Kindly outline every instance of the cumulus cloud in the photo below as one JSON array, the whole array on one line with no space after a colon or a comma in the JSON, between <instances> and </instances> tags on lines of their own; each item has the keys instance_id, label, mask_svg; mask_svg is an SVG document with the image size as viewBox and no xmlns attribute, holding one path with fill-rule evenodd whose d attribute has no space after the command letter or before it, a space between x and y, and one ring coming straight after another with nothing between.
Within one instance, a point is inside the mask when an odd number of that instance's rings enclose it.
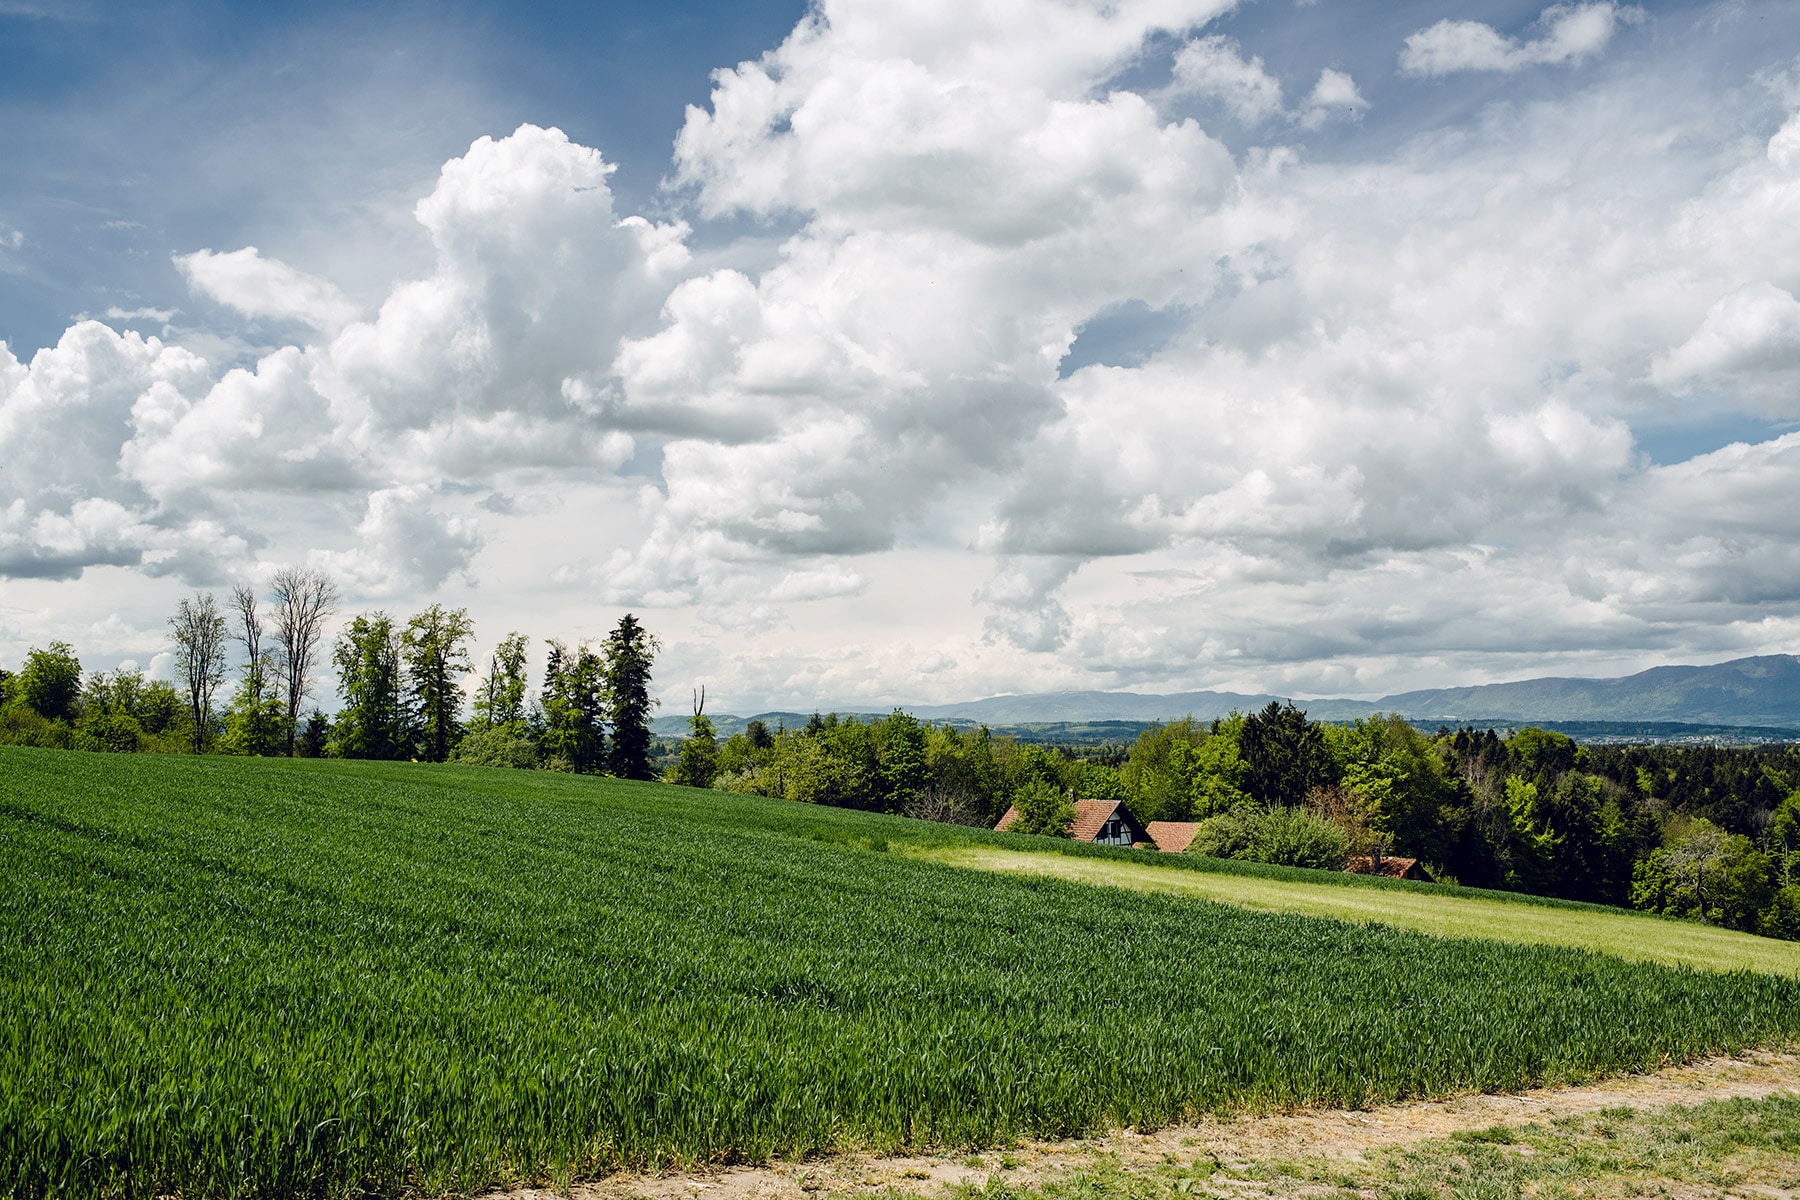
<instances>
[{"instance_id":1,"label":"cumulus cloud","mask_svg":"<svg viewBox=\"0 0 1800 1200\"><path fill-rule=\"evenodd\" d=\"M1188 42L1177 53L1173 65L1171 90L1177 94L1188 94L1215 99L1245 125L1253 125L1283 113L1281 84L1267 72L1260 57L1245 58L1237 42L1228 36L1213 34Z\"/></svg>"},{"instance_id":2,"label":"cumulus cloud","mask_svg":"<svg viewBox=\"0 0 1800 1200\"><path fill-rule=\"evenodd\" d=\"M295 320L327 333L334 332L357 316L356 306L331 283L308 275L278 260L263 258L256 247L252 246L221 254L205 249L174 257L175 264L196 291L249 317Z\"/></svg>"},{"instance_id":3,"label":"cumulus cloud","mask_svg":"<svg viewBox=\"0 0 1800 1200\"><path fill-rule=\"evenodd\" d=\"M1306 128L1317 128L1336 115L1357 120L1368 108L1368 102L1361 94L1354 80L1349 74L1330 68L1324 68L1310 94L1304 109L1297 119Z\"/></svg>"},{"instance_id":4,"label":"cumulus cloud","mask_svg":"<svg viewBox=\"0 0 1800 1200\"><path fill-rule=\"evenodd\" d=\"M771 661L709 662L761 696L892 697L894 682L955 692L1142 683L1373 690L1413 673L1678 647L1759 648L1800 621L1792 537L1778 519L1800 466L1791 437L1650 467L1631 434L1643 411L1793 413L1800 349L1800 114L1751 86L1712 106L1643 71L1364 153L1316 157L1293 145L1233 153L1208 130L1219 119L1301 130L1368 111L1354 79L1330 67L1290 99L1251 47L1208 31L1221 2L897 5L828 0L762 58L722 71L677 138L667 203L704 217L780 222L781 242L689 254L687 226L617 212L601 152L534 125L477 141L445 166L414 212L431 261L359 309L329 283L246 249L181 257L192 288L244 314L311 330L228 371L163 339L82 323L27 363L0 354L0 574L53 578L106 562L190 580L280 554L332 569L354 595L402 600L463 583L650 609L704 638L754 634ZM1638 10L1591 3L1546 10L1529 40L1454 21L1419 32L1404 53L1416 75L1586 60ZM1080 332L1118 313L1159 313L1156 345L1112 364L1069 353ZM1173 92L1144 95L1125 73L1162 39L1178 45Z\"/></svg>"},{"instance_id":5,"label":"cumulus cloud","mask_svg":"<svg viewBox=\"0 0 1800 1200\"><path fill-rule=\"evenodd\" d=\"M1402 72L1431 78L1465 71L1513 72L1535 65L1575 66L1604 52L1620 27L1643 20L1643 9L1607 0L1597 2L1554 5L1544 10L1536 21L1541 35L1528 41L1510 37L1479 21L1445 19L1406 38L1399 60Z\"/></svg>"},{"instance_id":6,"label":"cumulus cloud","mask_svg":"<svg viewBox=\"0 0 1800 1200\"><path fill-rule=\"evenodd\" d=\"M314 556L317 564L344 581L352 592L374 598L428 592L442 585L453 574L465 573L482 544L479 522L471 518L444 514L434 508L430 490L413 485L377 490L368 496L365 515L355 528L356 542L349 550L320 552Z\"/></svg>"},{"instance_id":7,"label":"cumulus cloud","mask_svg":"<svg viewBox=\"0 0 1800 1200\"><path fill-rule=\"evenodd\" d=\"M1649 378L1658 385L1683 394L1704 387L1730 386L1765 412L1777 416L1800 416L1800 304L1791 293L1764 280L1738 288L1712 305L1694 333L1685 342L1654 360Z\"/></svg>"}]
</instances>

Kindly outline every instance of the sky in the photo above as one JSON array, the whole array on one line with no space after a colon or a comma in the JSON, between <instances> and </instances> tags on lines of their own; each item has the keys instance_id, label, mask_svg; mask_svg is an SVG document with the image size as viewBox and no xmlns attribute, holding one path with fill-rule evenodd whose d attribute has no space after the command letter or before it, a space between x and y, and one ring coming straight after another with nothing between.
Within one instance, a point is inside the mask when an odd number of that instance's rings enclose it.
<instances>
[{"instance_id":1,"label":"sky","mask_svg":"<svg viewBox=\"0 0 1800 1200\"><path fill-rule=\"evenodd\" d=\"M1543 675L1602 675L1800 649L1800 3L1349 3L1344 0L972 0L565 4L0 1L0 668L61 639L90 667L170 672L166 621L180 598L312 565L338 580L342 614L466 606L481 659L505 633L597 641L629 610L661 639L655 682L673 712L704 684L711 712L879 707L1035 691L1212 689L1353 697Z\"/></svg>"}]
</instances>

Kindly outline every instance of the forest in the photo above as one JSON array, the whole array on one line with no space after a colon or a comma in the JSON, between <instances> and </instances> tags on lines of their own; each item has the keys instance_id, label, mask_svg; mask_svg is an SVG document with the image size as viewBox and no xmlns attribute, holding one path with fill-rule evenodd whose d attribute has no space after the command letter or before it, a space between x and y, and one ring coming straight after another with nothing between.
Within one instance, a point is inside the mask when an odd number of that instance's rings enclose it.
<instances>
[{"instance_id":1,"label":"forest","mask_svg":"<svg viewBox=\"0 0 1800 1200\"><path fill-rule=\"evenodd\" d=\"M1198 821L1189 852L1339 870L1351 856L1415 856L1435 880L1660 912L1789 939L1800 939L1800 746L1724 747L1581 746L1562 734L1529 727L1510 733L1445 728L1428 734L1398 717L1378 716L1341 724L1312 722L1293 705L1273 705L1209 723L1182 720L1145 730L1130 747L1083 754L925 724L902 712L868 721L816 716L796 730L752 726L707 754L715 772L703 781L717 788L992 827L1009 806L1020 809L1020 832L1067 833L1073 797L1120 800L1140 821Z\"/></svg>"},{"instance_id":2,"label":"forest","mask_svg":"<svg viewBox=\"0 0 1800 1200\"><path fill-rule=\"evenodd\" d=\"M1415 857L1433 880L1645 910L1800 941L1800 746L1579 745L1564 734L1528 727L1508 733L1442 728L1430 734L1393 715L1326 724L1288 703L1209 722L1180 720L1146 729L1129 747L1054 747L922 721L900 710L875 719L817 714L792 728L753 720L744 732L720 741L696 691L688 737L659 749L648 730L656 639L629 613L599 645L547 640L547 667L535 690L526 671L530 640L515 631L500 640L477 671L468 612L435 604L405 620L381 610L353 615L327 648L323 631L338 602L334 583L320 572L289 568L273 577L266 598L239 587L222 607L211 594L184 599L169 622L178 681L149 680L139 671L87 672L66 642L30 650L16 674L0 669L0 742L90 750L415 760L615 775L989 828L1012 806L1020 811L1016 832L1067 836L1076 797L1121 801L1138 820L1197 822L1189 852L1341 871L1354 858ZM324 681L328 656L338 708L304 707Z\"/></svg>"}]
</instances>

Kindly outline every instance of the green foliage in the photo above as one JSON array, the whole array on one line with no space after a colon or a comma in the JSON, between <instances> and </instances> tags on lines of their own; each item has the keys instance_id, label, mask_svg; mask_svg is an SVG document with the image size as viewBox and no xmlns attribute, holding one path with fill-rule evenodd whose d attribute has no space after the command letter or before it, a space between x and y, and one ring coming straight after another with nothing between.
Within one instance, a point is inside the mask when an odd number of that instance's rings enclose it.
<instances>
[{"instance_id":1,"label":"green foliage","mask_svg":"<svg viewBox=\"0 0 1800 1200\"><path fill-rule=\"evenodd\" d=\"M410 620L401 637L400 651L417 731L417 741L420 757L431 762L445 762L460 738L462 698L459 680L472 669L467 648L474 628L466 609L448 609L436 602Z\"/></svg>"},{"instance_id":2,"label":"green foliage","mask_svg":"<svg viewBox=\"0 0 1800 1200\"><path fill-rule=\"evenodd\" d=\"M1239 739L1246 720L1239 714L1204 725L1188 718L1144 731L1137 739L1119 776L1134 815L1141 820L1191 820L1229 811L1251 801L1245 790L1248 772L1239 752Z\"/></svg>"},{"instance_id":3,"label":"green foliage","mask_svg":"<svg viewBox=\"0 0 1800 1200\"><path fill-rule=\"evenodd\" d=\"M562 643L551 639L543 689L539 700L541 731L539 737L541 756L548 763L560 764L561 769L581 774L599 773L606 765L606 745L604 727L607 694L603 660L584 644L572 652Z\"/></svg>"},{"instance_id":4,"label":"green foliage","mask_svg":"<svg viewBox=\"0 0 1800 1200\"><path fill-rule=\"evenodd\" d=\"M1759 916L1758 931L1764 936L1793 941L1800 941L1800 885L1789 884L1780 888L1773 893L1768 904Z\"/></svg>"},{"instance_id":5,"label":"green foliage","mask_svg":"<svg viewBox=\"0 0 1800 1200\"><path fill-rule=\"evenodd\" d=\"M82 668L69 643L55 641L46 648L32 648L27 654L20 671L10 684L9 691L29 709L47 720L71 721L77 716L82 687Z\"/></svg>"},{"instance_id":6,"label":"green foliage","mask_svg":"<svg viewBox=\"0 0 1800 1200\"><path fill-rule=\"evenodd\" d=\"M1800 1036L1800 979L1665 969L1569 950L1439 938L1065 883L955 870L879 849L922 834L1002 847L995 835L749 797L576 777L393 763L84 756L0 748L0 1003L14 1035L0 1041L0 1151L11 1196L213 1197L472 1194L533 1179L582 1179L625 1165L799 1157L834 1149L991 1145L1227 1112L1498 1090L1652 1066ZM1129 1031L1131 1053L1096 1053L1096 1031Z\"/></svg>"},{"instance_id":7,"label":"green foliage","mask_svg":"<svg viewBox=\"0 0 1800 1200\"><path fill-rule=\"evenodd\" d=\"M887 812L901 812L917 799L928 781L927 738L924 726L913 716L895 708L891 716L878 727L875 746Z\"/></svg>"},{"instance_id":8,"label":"green foliage","mask_svg":"<svg viewBox=\"0 0 1800 1200\"><path fill-rule=\"evenodd\" d=\"M315 708L308 717L300 733L297 743L298 756L305 758L320 758L328 752L332 724L322 711Z\"/></svg>"},{"instance_id":9,"label":"green foliage","mask_svg":"<svg viewBox=\"0 0 1800 1200\"><path fill-rule=\"evenodd\" d=\"M671 773L670 782L680 785L694 787L710 787L720 767L716 735L712 721L703 715L697 702L695 712L690 721L690 733L682 742L677 763Z\"/></svg>"},{"instance_id":10,"label":"green foliage","mask_svg":"<svg viewBox=\"0 0 1800 1200\"><path fill-rule=\"evenodd\" d=\"M469 765L531 770L539 765L537 746L519 724L504 724L472 729L463 736L454 753L455 761Z\"/></svg>"},{"instance_id":11,"label":"green foliage","mask_svg":"<svg viewBox=\"0 0 1800 1200\"><path fill-rule=\"evenodd\" d=\"M1077 812L1067 795L1053 784L1039 779L1028 783L1015 793L1013 804L1018 813L1018 818L1008 832L1068 838Z\"/></svg>"},{"instance_id":12,"label":"green foliage","mask_svg":"<svg viewBox=\"0 0 1800 1200\"><path fill-rule=\"evenodd\" d=\"M1786 928L1785 914L1777 914L1771 923L1763 918L1778 896L1770 860L1745 836L1728 834L1704 819L1683 819L1670 826L1668 841L1635 867L1630 897L1634 907L1754 932L1762 927Z\"/></svg>"},{"instance_id":13,"label":"green foliage","mask_svg":"<svg viewBox=\"0 0 1800 1200\"><path fill-rule=\"evenodd\" d=\"M341 632L332 651L342 704L336 717L329 753L346 758L395 759L411 757L415 738L414 716L402 684L402 638L389 614L381 611L356 616Z\"/></svg>"},{"instance_id":14,"label":"green foliage","mask_svg":"<svg viewBox=\"0 0 1800 1200\"><path fill-rule=\"evenodd\" d=\"M623 779L646 780L652 777L649 754L651 739L649 724L653 703L649 693L654 655L660 644L629 612L621 618L606 642L604 657L608 723L611 727L610 772Z\"/></svg>"},{"instance_id":15,"label":"green foliage","mask_svg":"<svg viewBox=\"0 0 1800 1200\"><path fill-rule=\"evenodd\" d=\"M1358 720L1335 733L1343 786L1358 797L1368 816L1368 827L1386 851L1405 847L1403 853L1436 862L1444 861L1456 820L1453 810L1458 795L1429 740L1399 716L1375 716Z\"/></svg>"},{"instance_id":16,"label":"green foliage","mask_svg":"<svg viewBox=\"0 0 1800 1200\"><path fill-rule=\"evenodd\" d=\"M285 753L285 710L283 702L272 685L272 663L266 655L248 668L224 715L224 731L217 744L217 749L226 754L248 756L273 756Z\"/></svg>"},{"instance_id":17,"label":"green foliage","mask_svg":"<svg viewBox=\"0 0 1800 1200\"><path fill-rule=\"evenodd\" d=\"M1236 859L1303 868L1342 871L1350 848L1350 838L1339 826L1303 808L1278 808L1262 810L1247 806L1207 818L1199 824L1187 852L1217 858Z\"/></svg>"},{"instance_id":18,"label":"green foliage","mask_svg":"<svg viewBox=\"0 0 1800 1200\"><path fill-rule=\"evenodd\" d=\"M503 639L490 658L489 670L477 691L473 704L476 724L481 727L512 726L523 728L526 716L527 677L526 672L528 639L522 634L515 632Z\"/></svg>"},{"instance_id":19,"label":"green foliage","mask_svg":"<svg viewBox=\"0 0 1800 1200\"><path fill-rule=\"evenodd\" d=\"M1336 769L1319 726L1307 720L1304 711L1272 701L1266 708L1246 718L1238 737L1238 752L1244 765L1244 790L1255 800L1267 806L1302 804L1312 788L1336 782Z\"/></svg>"},{"instance_id":20,"label":"green foliage","mask_svg":"<svg viewBox=\"0 0 1800 1200\"><path fill-rule=\"evenodd\" d=\"M1577 767L1578 749L1574 741L1564 734L1528 726L1515 732L1508 740L1508 749L1519 773L1533 779L1541 775L1553 778Z\"/></svg>"},{"instance_id":21,"label":"green foliage","mask_svg":"<svg viewBox=\"0 0 1800 1200\"><path fill-rule=\"evenodd\" d=\"M83 688L79 713L70 743L73 748L113 753L133 753L145 751L174 752L187 748L192 740L185 699L166 681L147 681L140 672L121 669L110 673L91 673Z\"/></svg>"}]
</instances>

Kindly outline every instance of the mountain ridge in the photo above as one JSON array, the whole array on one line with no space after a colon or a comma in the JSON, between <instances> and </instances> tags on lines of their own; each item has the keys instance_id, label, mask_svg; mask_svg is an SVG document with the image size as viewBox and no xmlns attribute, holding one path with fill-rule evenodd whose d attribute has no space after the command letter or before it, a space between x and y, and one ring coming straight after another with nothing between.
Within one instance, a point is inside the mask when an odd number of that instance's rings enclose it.
<instances>
[{"instance_id":1,"label":"mountain ridge","mask_svg":"<svg viewBox=\"0 0 1800 1200\"><path fill-rule=\"evenodd\" d=\"M1316 720L1343 721L1379 713L1394 713L1415 721L1612 722L1659 722L1800 729L1800 658L1786 654L1754 656L1706 666L1664 665L1619 678L1543 677L1509 682L1402 692L1371 701L1327 697L1291 700ZM1167 694L1073 690L991 697L958 703L898 706L923 720L970 720L993 725L1109 721L1166 721L1191 716L1202 721L1291 699L1273 694L1202 690ZM666 736L685 734L687 719L671 715L656 721L657 731ZM836 707L838 713L886 713L892 708ZM764 718L806 719L795 713L769 713Z\"/></svg>"}]
</instances>

